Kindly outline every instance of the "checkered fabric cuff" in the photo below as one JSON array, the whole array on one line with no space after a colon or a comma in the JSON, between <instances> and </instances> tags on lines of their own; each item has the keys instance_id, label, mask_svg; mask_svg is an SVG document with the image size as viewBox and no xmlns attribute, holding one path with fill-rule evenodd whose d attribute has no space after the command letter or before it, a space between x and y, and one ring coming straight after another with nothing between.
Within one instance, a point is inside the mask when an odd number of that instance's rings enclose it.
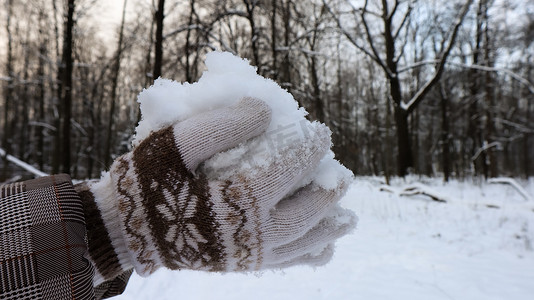
<instances>
[{"instance_id":1,"label":"checkered fabric cuff","mask_svg":"<svg viewBox=\"0 0 534 300\"><path fill-rule=\"evenodd\" d=\"M56 175L33 180L0 186L0 299L94 299L93 282L93 268L84 256L87 252L85 220L81 200L74 190L69 175Z\"/></svg>"}]
</instances>

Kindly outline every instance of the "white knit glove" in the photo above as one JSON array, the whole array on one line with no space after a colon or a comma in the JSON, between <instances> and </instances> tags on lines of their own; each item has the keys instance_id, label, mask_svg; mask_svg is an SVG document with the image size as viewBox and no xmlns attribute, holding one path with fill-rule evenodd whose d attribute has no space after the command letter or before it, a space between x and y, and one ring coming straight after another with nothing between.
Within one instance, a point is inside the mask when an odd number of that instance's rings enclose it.
<instances>
[{"instance_id":1,"label":"white knit glove","mask_svg":"<svg viewBox=\"0 0 534 300\"><path fill-rule=\"evenodd\" d=\"M271 163L223 181L210 180L196 167L213 155L263 133L269 125L272 111L265 103L257 99L245 98L233 107L220 109L195 116L152 134L130 152L116 159L109 172L98 182L90 184L79 190L87 206L95 208L85 214L91 216L100 215L105 229L95 225L93 237L90 232L91 258L105 280L132 266L140 275L149 275L162 266L172 269L186 269L216 271L248 271L285 267L297 264L321 265L328 261L332 255L332 242L354 228L356 219L352 212L340 209L336 204L348 188L349 183L342 179L333 190L326 190L312 183L289 195L290 191L315 169L330 147L330 132L326 126L317 127L306 143L295 143L282 150L282 155ZM100 240L107 233L113 247L102 245ZM118 264L102 258L104 256L118 258Z\"/></svg>"}]
</instances>

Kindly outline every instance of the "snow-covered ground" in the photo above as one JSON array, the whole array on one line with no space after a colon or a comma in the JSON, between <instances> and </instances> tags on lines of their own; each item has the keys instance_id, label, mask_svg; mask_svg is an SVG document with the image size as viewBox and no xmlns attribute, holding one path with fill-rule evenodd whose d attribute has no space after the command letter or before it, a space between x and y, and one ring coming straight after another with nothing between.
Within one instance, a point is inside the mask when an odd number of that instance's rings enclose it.
<instances>
[{"instance_id":1,"label":"snow-covered ground","mask_svg":"<svg viewBox=\"0 0 534 300\"><path fill-rule=\"evenodd\" d=\"M257 274L213 274L200 272L160 270L148 278L141 278L134 274L124 294L114 299L289 299L293 300L306 299L482 299L534 299L534 203L526 200L511 185L465 182L452 182L445 185L438 179L413 178L405 180L395 180L392 184L393 192L380 191L381 178L358 178L342 201L343 206L353 209L359 216L358 228L354 233L339 240L333 260L326 266L314 269L307 267L295 267L287 270ZM398 191L416 181L424 189L447 200L447 204L433 201L427 196L399 196ZM534 180L519 182L529 195L534 197Z\"/></svg>"}]
</instances>

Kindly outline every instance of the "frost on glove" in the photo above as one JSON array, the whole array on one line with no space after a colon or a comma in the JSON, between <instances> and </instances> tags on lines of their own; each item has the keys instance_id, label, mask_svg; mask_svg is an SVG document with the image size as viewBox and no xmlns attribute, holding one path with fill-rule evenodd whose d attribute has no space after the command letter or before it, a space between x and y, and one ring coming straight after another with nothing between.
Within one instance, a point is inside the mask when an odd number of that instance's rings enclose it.
<instances>
[{"instance_id":1,"label":"frost on glove","mask_svg":"<svg viewBox=\"0 0 534 300\"><path fill-rule=\"evenodd\" d=\"M264 132L270 121L271 109L259 99L245 98L234 106L203 113L151 134L128 153L118 158L99 182L81 184L78 188L86 204L89 222L93 224L89 231L90 256L101 277L96 283L112 278L133 267L141 275L149 275L162 266L172 269L185 269L228 272L233 271L250 271L285 267L297 264L321 265L327 262L333 254L332 243L354 227L357 217L336 205L347 189L350 177L339 180L334 188L326 189L312 182L301 188L295 187L312 173L331 146L330 132L326 126L316 126L308 141L292 144L283 149L268 163L234 175L224 180L209 179L197 166L217 153L233 147Z\"/></svg>"}]
</instances>

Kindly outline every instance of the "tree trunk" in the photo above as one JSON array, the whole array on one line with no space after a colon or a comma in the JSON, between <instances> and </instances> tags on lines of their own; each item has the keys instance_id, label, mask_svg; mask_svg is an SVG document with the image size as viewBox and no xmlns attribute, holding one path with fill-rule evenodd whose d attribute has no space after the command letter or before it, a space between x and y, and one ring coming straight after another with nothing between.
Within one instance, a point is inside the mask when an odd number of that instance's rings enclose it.
<instances>
[{"instance_id":1,"label":"tree trunk","mask_svg":"<svg viewBox=\"0 0 534 300\"><path fill-rule=\"evenodd\" d=\"M468 116L469 120L468 127L468 135L473 143L469 154L471 159L477 151L483 146L484 139L480 122L482 121L479 102L479 96L481 80L481 75L479 71L475 69L471 69L468 73L469 88L471 99ZM478 65L480 58L483 33L482 30L483 23L482 19L484 0L481 0L477 8L475 42L475 48L473 51L472 61L473 65ZM487 174L485 162L485 153L482 153L480 160L482 161L482 172L486 178ZM479 163L475 159L472 163L474 167L474 175L476 176L480 171Z\"/></svg>"},{"instance_id":2,"label":"tree trunk","mask_svg":"<svg viewBox=\"0 0 534 300\"><path fill-rule=\"evenodd\" d=\"M285 87L291 94L291 68L290 53L288 49L286 49L283 58L281 68L281 76L280 81L283 87ZM292 17L291 12L291 1L286 0L285 6L283 10L284 37L284 47L287 48L289 47L291 30L291 21Z\"/></svg>"},{"instance_id":3,"label":"tree trunk","mask_svg":"<svg viewBox=\"0 0 534 300\"><path fill-rule=\"evenodd\" d=\"M491 144L495 135L495 128L493 120L495 118L493 110L494 104L493 105L494 89L494 81L490 72L485 72L485 79L484 77L485 88L484 92L486 105L486 121L485 136L488 144ZM488 11L489 5L487 0L481 1L484 5L482 16L486 26L484 28L484 64L489 67L492 67L493 63L491 61L490 55L491 49L489 33L489 20ZM496 177L498 174L498 166L495 151L492 149L488 149L487 160L484 161L485 167L488 171L486 177Z\"/></svg>"},{"instance_id":4,"label":"tree trunk","mask_svg":"<svg viewBox=\"0 0 534 300\"><path fill-rule=\"evenodd\" d=\"M57 74L55 82L53 84L55 96L52 103L53 109L53 125L55 129L54 134L54 144L52 152L52 173L56 174L60 172L62 152L61 143L61 134L62 100L62 88L63 70L61 58L59 26L57 21L59 13L56 4L56 0L52 1L54 16L54 32L56 55L56 60Z\"/></svg>"},{"instance_id":5,"label":"tree trunk","mask_svg":"<svg viewBox=\"0 0 534 300\"><path fill-rule=\"evenodd\" d=\"M409 113L401 105L403 102L401 87L398 76L397 68L395 39L393 35L392 23L392 19L388 10L386 1L382 0L382 3L384 31L383 33L385 44L386 59L385 63L389 72L388 77L390 88L390 96L394 104L394 113L396 126L398 147L397 158L398 175L402 177L406 176L408 174L408 170L414 166L410 139L408 119Z\"/></svg>"},{"instance_id":6,"label":"tree trunk","mask_svg":"<svg viewBox=\"0 0 534 300\"><path fill-rule=\"evenodd\" d=\"M530 167L532 151L530 145L530 138L533 133L525 133L524 137L523 146L523 155L524 175L527 180L532 174L531 173ZM531 117L532 119L531 112L532 98L530 98L530 101L526 101L526 107L525 116L526 124L532 124ZM531 78L532 64L530 63L531 57L529 56L527 60L528 64L527 73L527 80L532 83Z\"/></svg>"},{"instance_id":7,"label":"tree trunk","mask_svg":"<svg viewBox=\"0 0 534 300\"><path fill-rule=\"evenodd\" d=\"M75 0L67 0L67 14L64 26L63 48L61 69L63 69L62 76L62 106L63 110L62 135L62 171L67 174L70 174L71 162L71 128L72 106L72 83L73 61L72 53L73 43L74 12L75 8Z\"/></svg>"},{"instance_id":8,"label":"tree trunk","mask_svg":"<svg viewBox=\"0 0 534 300\"><path fill-rule=\"evenodd\" d=\"M158 5L158 9L155 14L156 22L156 28L155 51L155 58L153 74L153 80L155 80L161 76L162 72L163 47L163 32L164 10L164 0L159 0Z\"/></svg>"},{"instance_id":9,"label":"tree trunk","mask_svg":"<svg viewBox=\"0 0 534 300\"><path fill-rule=\"evenodd\" d=\"M47 54L46 46L48 42L46 40L41 43L39 50L39 61L37 74L38 78L38 107L37 120L42 123L46 123L45 110L45 91L44 82L45 72L44 68L45 58ZM37 143L36 160L40 170L44 170L44 126L37 126L36 129Z\"/></svg>"},{"instance_id":10,"label":"tree trunk","mask_svg":"<svg viewBox=\"0 0 534 300\"><path fill-rule=\"evenodd\" d=\"M11 136L11 132L9 116L10 108L13 95L14 83L15 77L13 73L13 53L11 27L11 21L13 0L8 0L6 3L7 19L6 23L7 41L7 50L6 71L9 78L7 82L7 88L5 89L4 100L3 131L2 142L2 146L7 154L10 154L11 150L10 142ZM0 182L7 178L8 166L8 160L3 158L3 165L2 176L0 176Z\"/></svg>"},{"instance_id":11,"label":"tree trunk","mask_svg":"<svg viewBox=\"0 0 534 300\"><path fill-rule=\"evenodd\" d=\"M448 115L448 101L447 97L443 91L443 87L439 83L438 89L439 89L441 109L441 134L442 156L442 165L444 177L444 181L448 183L450 176L450 141L449 139L450 133Z\"/></svg>"},{"instance_id":12,"label":"tree trunk","mask_svg":"<svg viewBox=\"0 0 534 300\"><path fill-rule=\"evenodd\" d=\"M29 118L28 114L31 106L30 95L28 91L29 79L29 58L30 58L28 42L29 40L29 31L27 28L26 35L25 49L24 60L24 68L22 90L22 97L17 102L19 107L18 114L22 117L21 124L19 132L20 132L19 141L18 157L25 161L26 159L26 149L28 142L28 126ZM29 23L27 27L30 27Z\"/></svg>"},{"instance_id":13,"label":"tree trunk","mask_svg":"<svg viewBox=\"0 0 534 300\"><path fill-rule=\"evenodd\" d=\"M383 159L384 169L384 173L387 185L390 185L390 178L393 174L393 173L390 167L393 163L390 163L390 158L394 155L390 154L392 153L393 144L391 136L393 131L391 130L392 124L391 120L392 118L391 107L392 103L391 98L388 98L386 102L386 113L385 128L385 132L386 136L385 137L386 141L382 147L384 148Z\"/></svg>"},{"instance_id":14,"label":"tree trunk","mask_svg":"<svg viewBox=\"0 0 534 300\"><path fill-rule=\"evenodd\" d=\"M316 120L321 121L319 122L325 123L325 118L324 107L323 102L321 96L321 90L320 90L317 66L317 58L312 54L310 68L311 82L313 91L312 98Z\"/></svg>"},{"instance_id":15,"label":"tree trunk","mask_svg":"<svg viewBox=\"0 0 534 300\"><path fill-rule=\"evenodd\" d=\"M419 155L423 152L423 157L425 152L425 151L420 148L425 144L421 145L420 140L420 135L422 135L419 129L419 127L421 116L420 118L421 113L419 108L423 109L419 107L413 111L408 117L408 130L410 137L410 144L412 151L411 156L413 159L413 164L412 168L413 172L419 174L423 173L424 167L423 163L421 163L422 159Z\"/></svg>"},{"instance_id":16,"label":"tree trunk","mask_svg":"<svg viewBox=\"0 0 534 300\"><path fill-rule=\"evenodd\" d=\"M402 96L401 87L398 76L394 75L395 76L388 76L388 79L390 87L390 97L394 104L394 114L397 137L397 172L399 176L403 177L408 174L408 170L414 166L409 129L409 125L408 121L409 113L400 105L403 103ZM388 68L392 74L397 74L397 64L394 59L395 55L395 46L391 30L390 24L386 22L386 34L385 38L386 42L386 60Z\"/></svg>"},{"instance_id":17,"label":"tree trunk","mask_svg":"<svg viewBox=\"0 0 534 300\"><path fill-rule=\"evenodd\" d=\"M398 149L397 156L398 171L398 175L402 177L406 176L408 174L408 170L413 167L413 160L410 139L408 121L408 116L407 111L403 109L396 105L395 106L394 111L396 127Z\"/></svg>"},{"instance_id":18,"label":"tree trunk","mask_svg":"<svg viewBox=\"0 0 534 300\"><path fill-rule=\"evenodd\" d=\"M190 82L190 84L193 80L191 73L191 69L190 60L191 52L190 54L191 49L190 38L192 30L191 26L193 25L193 17L195 13L195 9L194 8L195 4L195 0L190 0L190 10L188 22L188 29L187 29L184 49L185 55L185 78L186 82Z\"/></svg>"},{"instance_id":19,"label":"tree trunk","mask_svg":"<svg viewBox=\"0 0 534 300\"><path fill-rule=\"evenodd\" d=\"M271 78L276 81L278 77L278 73L277 50L277 28L276 24L277 16L278 4L278 0L271 0L272 5L271 20L271 57Z\"/></svg>"},{"instance_id":20,"label":"tree trunk","mask_svg":"<svg viewBox=\"0 0 534 300\"><path fill-rule=\"evenodd\" d=\"M117 47L112 73L112 81L111 98L109 114L107 130L104 162L105 160L105 166L107 169L110 165L112 148L113 148L113 137L114 133L113 131L114 119L116 104L116 100L118 81L120 71L121 63L122 51L123 37L125 17L126 10L127 0L124 0L123 4L123 8L121 24L119 33L119 37Z\"/></svg>"},{"instance_id":21,"label":"tree trunk","mask_svg":"<svg viewBox=\"0 0 534 300\"><path fill-rule=\"evenodd\" d=\"M256 26L256 22L254 13L257 4L255 0L243 0L246 8L247 14L247 18L249 22L250 30L251 47L252 55L252 60L253 58L252 64L258 67L258 70L261 71L259 64L260 64L259 58L258 47L258 30Z\"/></svg>"},{"instance_id":22,"label":"tree trunk","mask_svg":"<svg viewBox=\"0 0 534 300\"><path fill-rule=\"evenodd\" d=\"M531 160L532 150L530 146L530 138L532 135L532 133L525 133L525 135L523 145L524 167L524 172L525 178L529 178L529 176L532 176L531 167ZM530 124L531 120L531 102L533 101L527 101L526 108L526 118L527 124Z\"/></svg>"},{"instance_id":23,"label":"tree trunk","mask_svg":"<svg viewBox=\"0 0 534 300\"><path fill-rule=\"evenodd\" d=\"M309 68L311 80L312 90L312 103L315 116L316 120L325 123L325 112L323 100L321 96L321 92L318 71L318 60L316 55L312 54L310 56L310 68ZM316 23L313 33L309 42L310 46L310 50L312 53L316 51L316 48L318 36L318 24Z\"/></svg>"}]
</instances>

